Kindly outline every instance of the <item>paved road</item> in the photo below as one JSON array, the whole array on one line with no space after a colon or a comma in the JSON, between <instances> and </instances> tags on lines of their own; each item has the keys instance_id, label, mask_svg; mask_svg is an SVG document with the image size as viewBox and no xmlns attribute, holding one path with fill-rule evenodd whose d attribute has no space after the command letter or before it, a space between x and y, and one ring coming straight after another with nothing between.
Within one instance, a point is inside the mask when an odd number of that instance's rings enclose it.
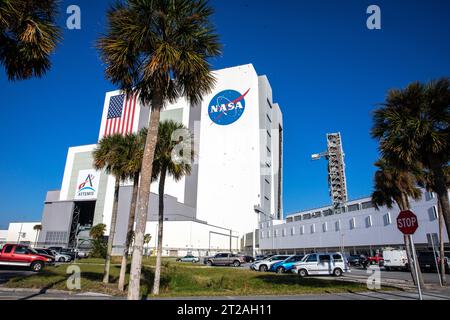
<instances>
[{"instance_id":1,"label":"paved road","mask_svg":"<svg viewBox=\"0 0 450 320\"><path fill-rule=\"evenodd\" d=\"M30 271L25 269L17 270L8 270L3 267L0 267L0 285L5 283L11 278L18 276L29 276L33 274L34 273Z\"/></svg>"},{"instance_id":2,"label":"paved road","mask_svg":"<svg viewBox=\"0 0 450 320\"><path fill-rule=\"evenodd\" d=\"M165 298L151 299L154 300L175 300L179 301L188 300L208 300L212 301L219 300L241 301L252 300L266 301L273 300L359 300L418 300L417 292L411 291L404 292L398 291L393 291L391 292L369 292L330 294L300 295L284 296L256 296L234 297L230 296L218 297L191 297ZM78 294L57 293L50 290L50 292L28 291L6 291L0 288L0 300L120 300L125 299L104 295L100 295L92 293ZM429 290L423 293L424 300L450 300L450 288L439 290Z\"/></svg>"},{"instance_id":3,"label":"paved road","mask_svg":"<svg viewBox=\"0 0 450 320\"><path fill-rule=\"evenodd\" d=\"M387 271L381 268L381 276L382 282L385 280L391 280L389 279L407 281L412 283L411 272ZM422 273L425 284L440 285L439 277L437 273ZM352 268L351 273L346 276L351 277L364 277L367 279L370 274L371 274L370 270L359 269L357 268ZM446 277L448 283L450 280L450 276L447 273Z\"/></svg>"}]
</instances>

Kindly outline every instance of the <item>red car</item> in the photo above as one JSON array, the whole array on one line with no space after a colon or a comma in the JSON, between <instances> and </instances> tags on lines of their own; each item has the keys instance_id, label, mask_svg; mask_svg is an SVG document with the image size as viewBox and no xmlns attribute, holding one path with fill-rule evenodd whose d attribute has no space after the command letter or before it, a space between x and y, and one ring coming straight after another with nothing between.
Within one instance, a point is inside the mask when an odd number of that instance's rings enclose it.
<instances>
[{"instance_id":1,"label":"red car","mask_svg":"<svg viewBox=\"0 0 450 320\"><path fill-rule=\"evenodd\" d=\"M23 267L29 267L32 271L36 272L40 272L44 269L45 265L54 263L54 259L50 256L44 255L38 253L30 247L25 245L9 244L5 244L0 252L0 266Z\"/></svg>"}]
</instances>

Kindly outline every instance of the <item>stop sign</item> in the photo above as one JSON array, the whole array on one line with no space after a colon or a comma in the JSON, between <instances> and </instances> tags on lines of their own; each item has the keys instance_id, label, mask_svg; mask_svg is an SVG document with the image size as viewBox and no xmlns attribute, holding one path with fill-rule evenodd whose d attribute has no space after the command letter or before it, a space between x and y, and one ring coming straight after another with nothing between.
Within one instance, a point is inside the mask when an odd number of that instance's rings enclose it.
<instances>
[{"instance_id":1,"label":"stop sign","mask_svg":"<svg viewBox=\"0 0 450 320\"><path fill-rule=\"evenodd\" d=\"M411 235L415 233L418 227L418 220L416 215L412 212L408 210L400 212L400 213L397 219L397 226L400 231L404 234L407 235Z\"/></svg>"}]
</instances>

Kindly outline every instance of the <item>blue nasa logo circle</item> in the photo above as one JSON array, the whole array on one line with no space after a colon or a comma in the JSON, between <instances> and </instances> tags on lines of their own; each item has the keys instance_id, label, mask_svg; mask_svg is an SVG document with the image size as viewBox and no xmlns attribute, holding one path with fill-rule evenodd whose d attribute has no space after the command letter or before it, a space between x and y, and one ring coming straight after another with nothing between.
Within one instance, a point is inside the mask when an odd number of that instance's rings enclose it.
<instances>
[{"instance_id":1,"label":"blue nasa logo circle","mask_svg":"<svg viewBox=\"0 0 450 320\"><path fill-rule=\"evenodd\" d=\"M246 104L245 97L250 90L249 88L245 94L241 94L241 93L235 90L226 90L219 93L212 99L209 105L208 111L210 119L216 124L224 126L232 124L239 120L244 113Z\"/></svg>"}]
</instances>

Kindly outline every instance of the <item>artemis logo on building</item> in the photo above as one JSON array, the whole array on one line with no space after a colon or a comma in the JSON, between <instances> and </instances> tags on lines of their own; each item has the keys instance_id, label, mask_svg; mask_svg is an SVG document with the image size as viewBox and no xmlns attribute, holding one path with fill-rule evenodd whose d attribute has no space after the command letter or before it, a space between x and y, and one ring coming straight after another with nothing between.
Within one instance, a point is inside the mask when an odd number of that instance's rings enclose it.
<instances>
[{"instance_id":1,"label":"artemis logo on building","mask_svg":"<svg viewBox=\"0 0 450 320\"><path fill-rule=\"evenodd\" d=\"M78 190L78 196L82 196L83 197L87 196L91 196L95 195L95 189L93 183L95 176L92 174L88 174L84 182L79 185Z\"/></svg>"},{"instance_id":2,"label":"artemis logo on building","mask_svg":"<svg viewBox=\"0 0 450 320\"><path fill-rule=\"evenodd\" d=\"M249 89L243 94L234 90L226 90L219 93L212 99L209 105L208 111L210 119L216 124L224 126L232 124L239 120L244 113L246 104L245 97L251 89Z\"/></svg>"}]
</instances>

